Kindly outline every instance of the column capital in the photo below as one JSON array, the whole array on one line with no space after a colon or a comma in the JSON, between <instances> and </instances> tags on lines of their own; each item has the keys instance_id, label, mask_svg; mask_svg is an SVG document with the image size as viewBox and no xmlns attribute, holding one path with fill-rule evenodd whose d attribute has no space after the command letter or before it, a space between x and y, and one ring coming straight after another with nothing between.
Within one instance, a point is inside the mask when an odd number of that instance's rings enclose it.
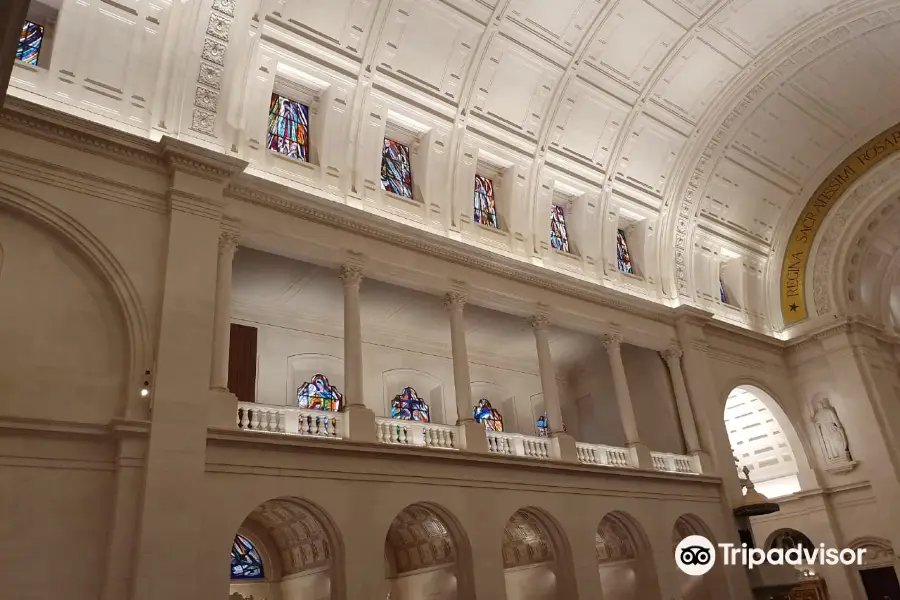
<instances>
[{"instance_id":1,"label":"column capital","mask_svg":"<svg viewBox=\"0 0 900 600\"><path fill-rule=\"evenodd\" d=\"M677 362L681 359L683 355L683 351L680 345L673 345L668 348L660 353L664 360L670 365Z\"/></svg>"},{"instance_id":2,"label":"column capital","mask_svg":"<svg viewBox=\"0 0 900 600\"><path fill-rule=\"evenodd\" d=\"M602 341L603 345L608 352L616 351L620 349L621 344L623 340L623 336L618 333L611 333L603 336Z\"/></svg>"},{"instance_id":3,"label":"column capital","mask_svg":"<svg viewBox=\"0 0 900 600\"><path fill-rule=\"evenodd\" d=\"M529 318L529 323L533 329L540 331L548 329L551 323L549 318L544 314L539 314L533 316Z\"/></svg>"},{"instance_id":4,"label":"column capital","mask_svg":"<svg viewBox=\"0 0 900 600\"><path fill-rule=\"evenodd\" d=\"M363 277L362 273L362 269L359 265L353 264L345 264L340 267L340 277L343 282L344 286L356 287L360 285Z\"/></svg>"},{"instance_id":5,"label":"column capital","mask_svg":"<svg viewBox=\"0 0 900 600\"><path fill-rule=\"evenodd\" d=\"M219 255L222 255L227 253L231 253L233 254L237 247L240 236L238 232L228 229L224 229L220 231L218 242Z\"/></svg>"},{"instance_id":6,"label":"column capital","mask_svg":"<svg viewBox=\"0 0 900 600\"><path fill-rule=\"evenodd\" d=\"M445 294L443 301L444 306L449 310L462 310L467 302L467 296L464 292L458 291L451 291Z\"/></svg>"}]
</instances>

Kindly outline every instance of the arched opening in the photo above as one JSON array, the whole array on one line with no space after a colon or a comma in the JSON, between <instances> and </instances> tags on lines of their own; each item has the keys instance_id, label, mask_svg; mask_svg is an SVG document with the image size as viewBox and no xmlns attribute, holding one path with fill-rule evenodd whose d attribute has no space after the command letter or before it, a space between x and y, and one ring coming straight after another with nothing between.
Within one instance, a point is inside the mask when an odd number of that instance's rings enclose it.
<instances>
[{"instance_id":1,"label":"arched opening","mask_svg":"<svg viewBox=\"0 0 900 600\"><path fill-rule=\"evenodd\" d=\"M811 552L815 547L811 539L797 529L785 528L777 530L770 535L764 547L765 550L780 549L785 551L793 549L798 549ZM820 577L815 564L803 564L795 567L798 572L798 576L807 579Z\"/></svg>"},{"instance_id":2,"label":"arched opening","mask_svg":"<svg viewBox=\"0 0 900 600\"><path fill-rule=\"evenodd\" d=\"M283 600L329 600L334 598L334 568L340 548L334 531L324 513L306 502L295 498L280 498L266 501L251 512L237 531L232 546L230 596L232 600L265 598Z\"/></svg>"},{"instance_id":3,"label":"arched opening","mask_svg":"<svg viewBox=\"0 0 900 600\"><path fill-rule=\"evenodd\" d=\"M459 595L461 565L459 534L450 516L442 515L437 508L421 504L414 504L403 509L394 519L386 535L385 550L387 589L385 596L390 600L418 600L422 598L437 600L454 600L465 595Z\"/></svg>"},{"instance_id":4,"label":"arched opening","mask_svg":"<svg viewBox=\"0 0 900 600\"><path fill-rule=\"evenodd\" d=\"M866 537L855 540L848 545L852 549L865 549L862 565L856 567L858 577L856 581L861 596L869 600L884 600L884 598L900 598L900 582L895 566L895 558L894 551L889 541L880 538Z\"/></svg>"},{"instance_id":5,"label":"arched opening","mask_svg":"<svg viewBox=\"0 0 900 600\"><path fill-rule=\"evenodd\" d=\"M549 520L536 510L530 509L520 509L515 512L505 526L502 547L502 552L507 600L555 600L560 598L558 577L559 548L552 535Z\"/></svg>"},{"instance_id":6,"label":"arched opening","mask_svg":"<svg viewBox=\"0 0 900 600\"><path fill-rule=\"evenodd\" d=\"M704 575L696 576L685 574L680 570L676 570L678 586L681 600L717 600L722 597L722 591L728 589L722 570L722 560L716 556L716 562L714 567ZM686 514L679 517L673 526L672 539L673 556L679 543L688 536L697 535L706 537L715 547L717 543L708 528L701 519L693 515Z\"/></svg>"},{"instance_id":7,"label":"arched opening","mask_svg":"<svg viewBox=\"0 0 900 600\"><path fill-rule=\"evenodd\" d=\"M661 598L654 563L646 537L635 520L625 513L617 511L608 514L601 520L596 533L596 553L604 600L651 600Z\"/></svg>"},{"instance_id":8,"label":"arched opening","mask_svg":"<svg viewBox=\"0 0 900 600\"><path fill-rule=\"evenodd\" d=\"M801 462L805 464L805 456L796 433L787 417L774 400L760 388L748 384L733 388L727 399L724 411L724 420L730 445L740 471L746 466L757 491L769 498L785 496L801 490L800 476Z\"/></svg>"}]
</instances>

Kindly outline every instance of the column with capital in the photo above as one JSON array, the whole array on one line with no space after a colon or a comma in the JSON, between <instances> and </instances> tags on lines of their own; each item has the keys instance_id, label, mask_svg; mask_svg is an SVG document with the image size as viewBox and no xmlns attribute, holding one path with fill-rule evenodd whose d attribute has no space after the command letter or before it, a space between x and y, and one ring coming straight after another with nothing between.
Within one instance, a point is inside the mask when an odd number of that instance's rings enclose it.
<instances>
[{"instance_id":1,"label":"column with capital","mask_svg":"<svg viewBox=\"0 0 900 600\"><path fill-rule=\"evenodd\" d=\"M695 420L682 369L681 362L683 352L680 346L673 346L660 353L668 367L675 397L677 410L685 443L687 453L695 458L695 466L701 472L707 472L711 467L708 456L701 448Z\"/></svg>"},{"instance_id":2,"label":"column with capital","mask_svg":"<svg viewBox=\"0 0 900 600\"><path fill-rule=\"evenodd\" d=\"M229 228L221 231L219 236L217 266L212 357L210 376L210 388L213 393L212 404L209 413L210 425L215 427L230 428L235 426L236 397L228 389L228 376L230 341L232 272L233 260L237 245L238 235L236 230Z\"/></svg>"},{"instance_id":3,"label":"column with capital","mask_svg":"<svg viewBox=\"0 0 900 600\"><path fill-rule=\"evenodd\" d=\"M621 354L622 335L618 334L609 334L603 337L603 344L607 352L612 375L615 395L626 439L626 446L631 450L633 462L640 468L653 469L652 460L648 448L640 440L638 429Z\"/></svg>"},{"instance_id":4,"label":"column with capital","mask_svg":"<svg viewBox=\"0 0 900 600\"><path fill-rule=\"evenodd\" d=\"M343 283L344 317L344 396L346 403L344 410L346 414L345 425L346 429L342 434L356 441L376 442L376 436L374 414L364 403L362 342L361 331L360 287L362 280L362 269L358 264L348 263L340 267L340 277Z\"/></svg>"},{"instance_id":5,"label":"column with capital","mask_svg":"<svg viewBox=\"0 0 900 600\"><path fill-rule=\"evenodd\" d=\"M552 443L551 448L553 458L567 462L578 462L574 438L565 432L562 416L558 388L550 348L548 331L550 324L549 319L543 314L532 317L530 321L535 337L544 404L548 422L548 428Z\"/></svg>"},{"instance_id":6,"label":"column with capital","mask_svg":"<svg viewBox=\"0 0 900 600\"><path fill-rule=\"evenodd\" d=\"M449 314L455 395L457 411L457 424L460 434L460 447L470 452L488 453L486 432L484 426L474 420L471 387L464 318L465 294L454 291L445 295L444 304Z\"/></svg>"}]
</instances>

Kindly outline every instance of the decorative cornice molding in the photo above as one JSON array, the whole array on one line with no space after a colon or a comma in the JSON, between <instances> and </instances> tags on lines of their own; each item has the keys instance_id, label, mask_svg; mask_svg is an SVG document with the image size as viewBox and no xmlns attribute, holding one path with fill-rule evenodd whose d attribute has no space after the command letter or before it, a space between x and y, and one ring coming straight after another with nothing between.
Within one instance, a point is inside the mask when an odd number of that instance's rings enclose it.
<instances>
[{"instance_id":1,"label":"decorative cornice molding","mask_svg":"<svg viewBox=\"0 0 900 600\"><path fill-rule=\"evenodd\" d=\"M171 211L179 211L210 219L220 220L223 212L223 205L209 198L186 192L176 189L169 189L168 194L169 207Z\"/></svg>"},{"instance_id":2,"label":"decorative cornice molding","mask_svg":"<svg viewBox=\"0 0 900 600\"><path fill-rule=\"evenodd\" d=\"M171 171L187 173L224 185L236 174L242 172L249 163L245 161L225 155L166 135L159 141L159 153L166 161Z\"/></svg>"}]
</instances>

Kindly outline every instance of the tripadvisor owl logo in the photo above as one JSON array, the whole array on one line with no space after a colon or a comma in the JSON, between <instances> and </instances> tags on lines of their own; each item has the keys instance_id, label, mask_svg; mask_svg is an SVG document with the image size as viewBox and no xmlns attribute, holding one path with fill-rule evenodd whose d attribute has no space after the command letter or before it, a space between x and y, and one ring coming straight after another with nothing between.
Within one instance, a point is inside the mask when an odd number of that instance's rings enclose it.
<instances>
[{"instance_id":1,"label":"tripadvisor owl logo","mask_svg":"<svg viewBox=\"0 0 900 600\"><path fill-rule=\"evenodd\" d=\"M716 550L713 544L705 537L697 535L691 535L684 538L677 546L675 550L675 561L678 568L687 575L694 576L702 576L711 570L715 563Z\"/></svg>"}]
</instances>

